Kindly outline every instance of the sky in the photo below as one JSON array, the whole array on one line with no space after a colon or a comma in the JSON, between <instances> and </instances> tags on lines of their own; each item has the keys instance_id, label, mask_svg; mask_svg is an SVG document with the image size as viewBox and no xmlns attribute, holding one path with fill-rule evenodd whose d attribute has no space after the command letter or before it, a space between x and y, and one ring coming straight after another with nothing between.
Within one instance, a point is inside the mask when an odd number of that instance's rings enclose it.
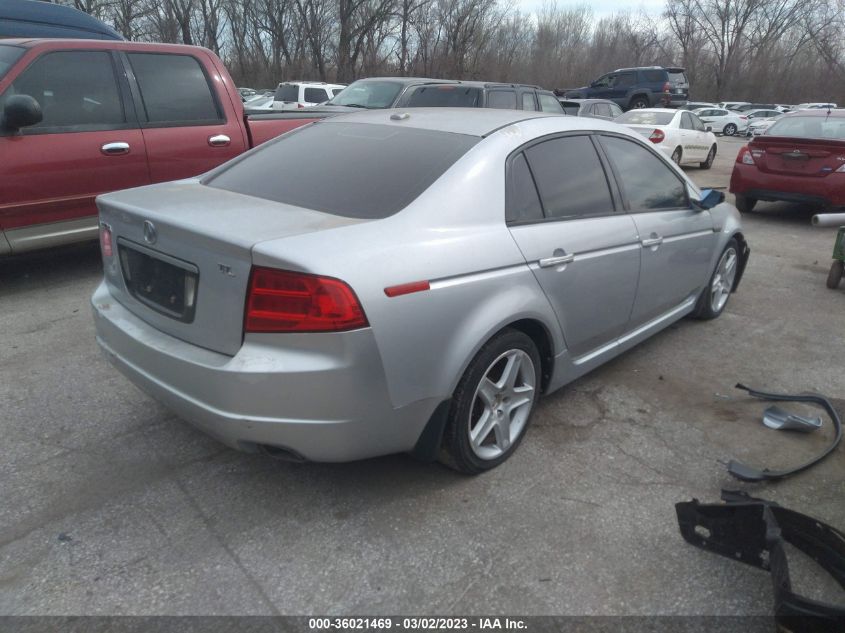
<instances>
[{"instance_id":1,"label":"sky","mask_svg":"<svg viewBox=\"0 0 845 633\"><path fill-rule=\"evenodd\" d=\"M563 7L571 7L583 5L589 5L597 17L602 17L612 13L628 10L637 11L641 8L645 9L649 14L657 15L661 13L665 6L665 0L556 0L558 6ZM547 2L554 2L555 0L513 0L514 6L524 12L532 13L543 6Z\"/></svg>"}]
</instances>

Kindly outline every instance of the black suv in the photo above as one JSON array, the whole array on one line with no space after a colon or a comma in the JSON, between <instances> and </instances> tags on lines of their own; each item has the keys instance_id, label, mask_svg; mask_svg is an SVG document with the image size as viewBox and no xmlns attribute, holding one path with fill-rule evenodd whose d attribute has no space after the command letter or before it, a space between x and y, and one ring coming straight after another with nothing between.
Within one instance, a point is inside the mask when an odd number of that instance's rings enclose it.
<instances>
[{"instance_id":1,"label":"black suv","mask_svg":"<svg viewBox=\"0 0 845 633\"><path fill-rule=\"evenodd\" d=\"M684 68L666 68L654 66L650 67L619 69L602 76L586 87L566 91L565 99L606 99L614 101L624 109L655 107L666 105L670 107L678 107L687 103L689 95L689 85ZM664 96L668 91L669 103L665 105Z\"/></svg>"}]
</instances>

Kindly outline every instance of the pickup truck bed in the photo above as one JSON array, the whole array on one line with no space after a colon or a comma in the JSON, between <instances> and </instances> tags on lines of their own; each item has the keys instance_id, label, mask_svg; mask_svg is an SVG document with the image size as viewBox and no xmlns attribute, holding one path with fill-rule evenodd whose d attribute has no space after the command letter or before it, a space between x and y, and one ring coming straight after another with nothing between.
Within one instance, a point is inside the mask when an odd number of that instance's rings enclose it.
<instances>
[{"instance_id":1,"label":"pickup truck bed","mask_svg":"<svg viewBox=\"0 0 845 633\"><path fill-rule=\"evenodd\" d=\"M100 193L158 182L196 176L265 141L330 114L322 113L245 114L238 90L219 58L207 49L190 46L112 41L44 39L7 39L0 43L0 254L16 253L94 238L98 233L97 210L93 201ZM34 99L43 116L39 122L16 127L9 103L20 103L22 94Z\"/></svg>"}]
</instances>

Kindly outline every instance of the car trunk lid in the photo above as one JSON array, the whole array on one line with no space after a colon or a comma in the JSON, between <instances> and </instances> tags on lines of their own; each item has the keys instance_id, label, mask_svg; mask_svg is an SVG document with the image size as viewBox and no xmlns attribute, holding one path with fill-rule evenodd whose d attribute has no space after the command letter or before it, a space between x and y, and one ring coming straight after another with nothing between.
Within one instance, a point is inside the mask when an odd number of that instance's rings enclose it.
<instances>
[{"instance_id":1,"label":"car trunk lid","mask_svg":"<svg viewBox=\"0 0 845 633\"><path fill-rule=\"evenodd\" d=\"M824 177L840 168L845 162L845 141L826 139L809 139L768 136L759 136L749 146L752 156L760 171L767 173L778 174L798 175L810 177Z\"/></svg>"},{"instance_id":2,"label":"car trunk lid","mask_svg":"<svg viewBox=\"0 0 845 633\"><path fill-rule=\"evenodd\" d=\"M259 242L325 230L366 221L342 217L205 186L190 179L99 196L100 221L111 229L113 256L106 259L106 278L116 299L137 316L159 330L187 342L228 355L234 355L241 346L244 308L252 263L252 248Z\"/></svg>"}]
</instances>

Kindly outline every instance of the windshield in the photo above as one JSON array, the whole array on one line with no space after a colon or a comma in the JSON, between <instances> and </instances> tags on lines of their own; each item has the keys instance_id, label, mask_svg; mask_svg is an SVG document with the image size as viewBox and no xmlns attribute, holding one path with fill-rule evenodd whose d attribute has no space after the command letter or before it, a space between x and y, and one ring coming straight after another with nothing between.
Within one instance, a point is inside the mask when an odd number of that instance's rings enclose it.
<instances>
[{"instance_id":1,"label":"windshield","mask_svg":"<svg viewBox=\"0 0 845 633\"><path fill-rule=\"evenodd\" d=\"M845 140L845 117L799 116L791 116L778 119L768 130L768 135L798 138L808 138Z\"/></svg>"},{"instance_id":2,"label":"windshield","mask_svg":"<svg viewBox=\"0 0 845 633\"><path fill-rule=\"evenodd\" d=\"M676 114L673 112L661 112L634 110L630 110L617 118L616 122L624 124L639 125L668 125Z\"/></svg>"},{"instance_id":3,"label":"windshield","mask_svg":"<svg viewBox=\"0 0 845 633\"><path fill-rule=\"evenodd\" d=\"M20 47L5 45L0 45L0 78L1 80L14 64L24 53L25 49Z\"/></svg>"},{"instance_id":4,"label":"windshield","mask_svg":"<svg viewBox=\"0 0 845 633\"><path fill-rule=\"evenodd\" d=\"M474 88L457 85L441 84L439 85L425 85L415 88L404 105L408 107L480 107L482 92L479 88Z\"/></svg>"},{"instance_id":5,"label":"windshield","mask_svg":"<svg viewBox=\"0 0 845 633\"><path fill-rule=\"evenodd\" d=\"M391 81L356 81L350 85L337 95L327 102L327 105L357 107L374 109L391 107L402 88L403 84Z\"/></svg>"},{"instance_id":6,"label":"windshield","mask_svg":"<svg viewBox=\"0 0 845 633\"><path fill-rule=\"evenodd\" d=\"M433 183L463 155L481 139L476 136L396 126L326 121L307 126L260 146L257 150L211 174L204 182L208 186L346 217L367 219L384 218L403 209Z\"/></svg>"}]
</instances>

